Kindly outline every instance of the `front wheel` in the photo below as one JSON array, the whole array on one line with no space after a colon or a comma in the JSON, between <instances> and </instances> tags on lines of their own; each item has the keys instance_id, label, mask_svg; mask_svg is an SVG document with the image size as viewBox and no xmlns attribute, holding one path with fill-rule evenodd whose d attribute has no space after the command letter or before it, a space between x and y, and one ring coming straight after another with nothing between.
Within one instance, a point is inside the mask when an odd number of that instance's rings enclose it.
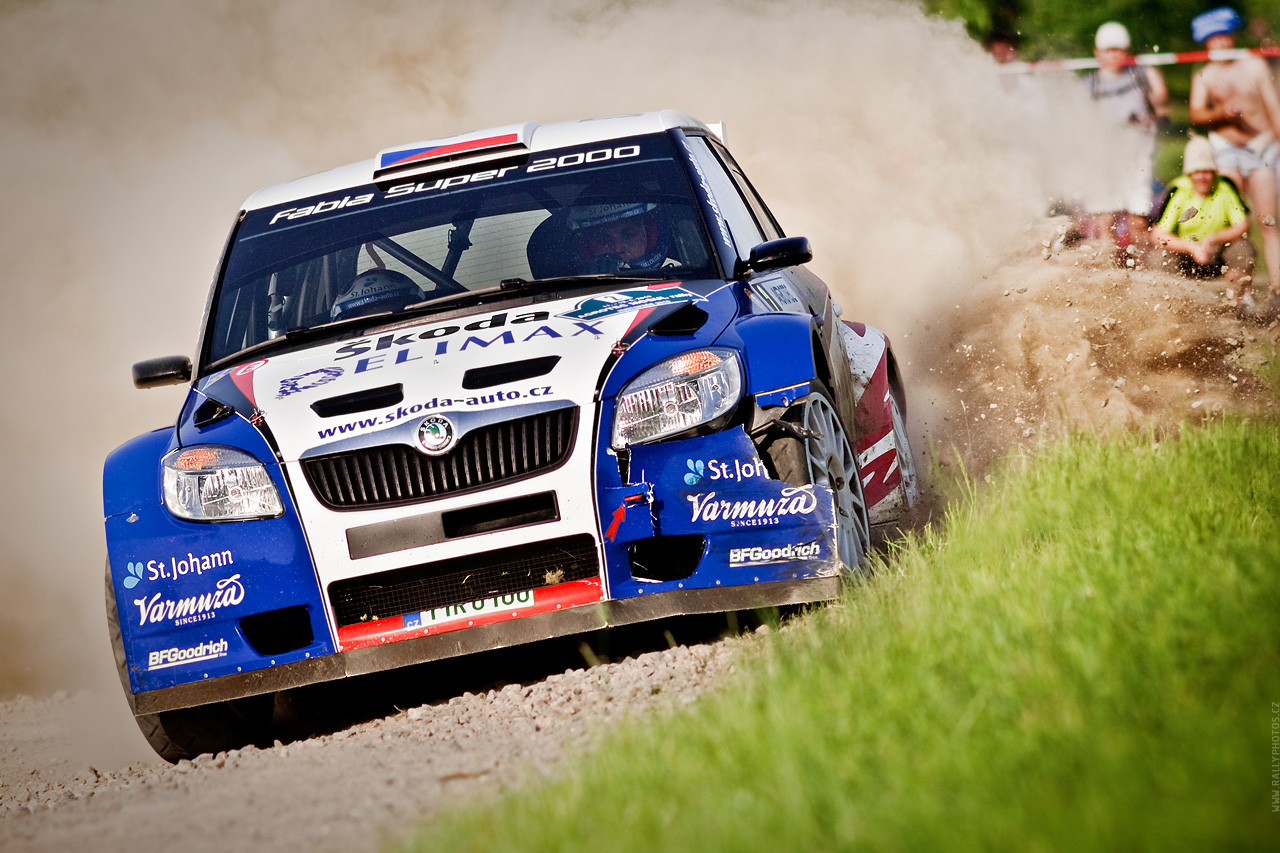
<instances>
[{"instance_id":1,"label":"front wheel","mask_svg":"<svg viewBox=\"0 0 1280 853\"><path fill-rule=\"evenodd\" d=\"M152 715L140 715L135 718L143 735L159 756L172 763L185 759L192 759L202 754L227 751L253 744L262 746L267 744L274 699L272 694L162 712Z\"/></svg>"},{"instance_id":2,"label":"front wheel","mask_svg":"<svg viewBox=\"0 0 1280 853\"><path fill-rule=\"evenodd\" d=\"M204 754L232 750L251 744L261 745L268 742L274 701L273 693L243 699L169 711L135 716L135 720L147 741L160 757L172 763ZM106 574L105 594L108 632L119 676L126 694L131 689L127 671L127 663L109 565Z\"/></svg>"},{"instance_id":3,"label":"front wheel","mask_svg":"<svg viewBox=\"0 0 1280 853\"><path fill-rule=\"evenodd\" d=\"M861 567L870 546L870 531L867 509L855 457L845 429L826 389L814 381L809 398L800 406L798 415L788 414L787 418L808 432L810 436L804 440L787 436L776 438L764 448L778 478L792 485L820 485L832 490L836 511L838 556L849 573Z\"/></svg>"}]
</instances>

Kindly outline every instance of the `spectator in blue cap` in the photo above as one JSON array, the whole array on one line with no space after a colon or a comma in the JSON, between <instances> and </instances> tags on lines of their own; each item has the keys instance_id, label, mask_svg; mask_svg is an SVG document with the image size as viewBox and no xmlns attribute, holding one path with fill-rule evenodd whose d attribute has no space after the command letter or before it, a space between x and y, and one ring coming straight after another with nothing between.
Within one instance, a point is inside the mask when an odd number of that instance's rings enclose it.
<instances>
[{"instance_id":1,"label":"spectator in blue cap","mask_svg":"<svg viewBox=\"0 0 1280 853\"><path fill-rule=\"evenodd\" d=\"M1209 38L1219 35L1231 35L1243 28L1244 22L1240 15L1231 7L1222 7L1202 14L1192 20L1192 30L1193 38L1199 43L1206 43Z\"/></svg>"},{"instance_id":2,"label":"spectator in blue cap","mask_svg":"<svg viewBox=\"0 0 1280 853\"><path fill-rule=\"evenodd\" d=\"M1243 189L1258 223L1270 280L1271 298L1280 297L1280 233L1277 229L1277 182L1276 165L1280 154L1280 99L1267 64L1260 57L1246 54L1214 58L1193 75L1190 102L1192 123L1209 127L1208 137L1220 172ZM1222 7L1196 17L1192 23L1192 35L1211 52L1229 50L1235 47L1235 33L1244 27L1244 21L1234 9Z\"/></svg>"}]
</instances>

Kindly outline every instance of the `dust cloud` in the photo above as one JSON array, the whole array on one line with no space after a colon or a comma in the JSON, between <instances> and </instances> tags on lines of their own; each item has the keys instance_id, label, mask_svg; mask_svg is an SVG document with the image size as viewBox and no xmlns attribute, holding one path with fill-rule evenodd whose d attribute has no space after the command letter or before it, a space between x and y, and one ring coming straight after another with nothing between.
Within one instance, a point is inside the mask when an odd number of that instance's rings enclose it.
<instances>
[{"instance_id":1,"label":"dust cloud","mask_svg":"<svg viewBox=\"0 0 1280 853\"><path fill-rule=\"evenodd\" d=\"M112 448L139 432L173 423L184 389L132 390L128 366L146 357L192 352L211 274L238 205L255 188L369 156L385 146L530 119L543 122L669 108L727 124L727 141L788 232L811 238L815 270L835 288L848 316L885 328L908 363L931 318L969 299L972 286L1045 210L1051 197L1077 186L1106 143L1076 90L1052 95L1053 111L1009 97L993 64L957 23L928 18L906 3L736 2L427 2L423 0L281 0L273 1L30 0L0 4L0 179L6 189L0 243L6 280L0 322L4 491L1 497L0 696L66 689L102 690L103 712L125 714L106 640L101 597L104 556L100 488L102 461ZM907 367L908 385L928 378L916 364Z\"/></svg>"}]
</instances>

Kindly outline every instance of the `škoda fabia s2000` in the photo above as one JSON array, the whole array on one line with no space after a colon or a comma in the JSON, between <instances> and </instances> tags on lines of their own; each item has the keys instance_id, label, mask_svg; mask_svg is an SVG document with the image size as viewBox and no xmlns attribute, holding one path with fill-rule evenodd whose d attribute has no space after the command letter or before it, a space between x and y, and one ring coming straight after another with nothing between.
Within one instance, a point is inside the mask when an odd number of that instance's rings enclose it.
<instances>
[{"instance_id":1,"label":"\u0161koda fabia s2000","mask_svg":"<svg viewBox=\"0 0 1280 853\"><path fill-rule=\"evenodd\" d=\"M137 386L191 383L176 425L139 436L111 453L104 472L108 622L122 680L137 721L156 751L170 761L261 739L278 690L478 651L667 616L831 599L864 559L873 525L894 522L915 500L916 484L903 419L903 388L885 335L841 318L824 284L804 267L812 255L806 239L786 236L713 128L677 112L552 124L525 123L383 150L370 160L260 191L244 202L217 272L195 360L170 356L134 365Z\"/></svg>"}]
</instances>

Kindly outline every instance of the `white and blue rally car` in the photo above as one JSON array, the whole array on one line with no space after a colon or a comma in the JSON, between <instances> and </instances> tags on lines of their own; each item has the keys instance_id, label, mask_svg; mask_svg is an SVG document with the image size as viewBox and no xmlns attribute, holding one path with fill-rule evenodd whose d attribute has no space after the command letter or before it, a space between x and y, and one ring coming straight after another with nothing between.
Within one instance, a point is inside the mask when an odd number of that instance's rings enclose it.
<instances>
[{"instance_id":1,"label":"white and blue rally car","mask_svg":"<svg viewBox=\"0 0 1280 853\"><path fill-rule=\"evenodd\" d=\"M238 214L217 273L195 359L166 357L134 365L137 387L191 383L176 425L138 436L109 455L104 472L108 623L122 681L138 723L157 752L170 761L259 741L268 733L274 693L303 685L643 620L831 599L865 558L873 526L896 522L912 507L917 487L904 425L904 390L886 337L871 327L841 320L826 286L803 266L812 257L807 239L786 236L722 142L721 128L665 112L546 125L531 122L384 150L373 159L257 192Z\"/></svg>"}]
</instances>

